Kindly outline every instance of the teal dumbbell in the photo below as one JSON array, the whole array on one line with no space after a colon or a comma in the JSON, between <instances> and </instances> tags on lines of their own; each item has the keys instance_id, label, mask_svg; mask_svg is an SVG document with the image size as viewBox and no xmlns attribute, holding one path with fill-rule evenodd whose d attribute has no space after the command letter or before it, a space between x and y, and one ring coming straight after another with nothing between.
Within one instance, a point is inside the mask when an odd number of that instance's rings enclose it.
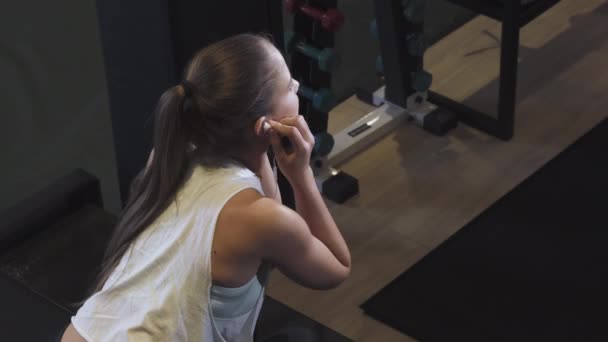
<instances>
[{"instance_id":1,"label":"teal dumbbell","mask_svg":"<svg viewBox=\"0 0 608 342\"><path fill-rule=\"evenodd\" d=\"M332 135L326 132L320 132L314 135L315 141L312 149L311 156L317 156L324 157L328 155L333 149L335 143L334 139Z\"/></svg>"},{"instance_id":2,"label":"teal dumbbell","mask_svg":"<svg viewBox=\"0 0 608 342\"><path fill-rule=\"evenodd\" d=\"M411 74L412 78L412 88L417 91L420 92L427 92L430 87L432 83L432 74L431 74L424 70L414 72Z\"/></svg>"},{"instance_id":3,"label":"teal dumbbell","mask_svg":"<svg viewBox=\"0 0 608 342\"><path fill-rule=\"evenodd\" d=\"M403 14L407 20L413 23L421 23L424 21L426 0L402 0L403 9Z\"/></svg>"},{"instance_id":4,"label":"teal dumbbell","mask_svg":"<svg viewBox=\"0 0 608 342\"><path fill-rule=\"evenodd\" d=\"M324 48L321 50L305 43L301 37L291 32L286 32L285 35L286 49L288 53L295 51L297 51L309 57L317 60L319 69L326 72L331 71L335 67L336 61L335 55L332 48Z\"/></svg>"},{"instance_id":5,"label":"teal dumbbell","mask_svg":"<svg viewBox=\"0 0 608 342\"><path fill-rule=\"evenodd\" d=\"M381 55L380 55L378 56L377 56L375 65L377 73L381 74L384 72L383 69L383 60Z\"/></svg>"},{"instance_id":6,"label":"teal dumbbell","mask_svg":"<svg viewBox=\"0 0 608 342\"><path fill-rule=\"evenodd\" d=\"M371 22L370 27L370 33L377 39L379 39L379 36L377 24L377 20L375 19Z\"/></svg>"},{"instance_id":7,"label":"teal dumbbell","mask_svg":"<svg viewBox=\"0 0 608 342\"><path fill-rule=\"evenodd\" d=\"M325 88L322 88L316 91L311 88L301 85L299 88L298 93L304 97L310 100L315 108L320 111L325 112L329 112L334 105L334 100L333 96L329 90Z\"/></svg>"},{"instance_id":8,"label":"teal dumbbell","mask_svg":"<svg viewBox=\"0 0 608 342\"><path fill-rule=\"evenodd\" d=\"M420 32L418 33L414 33L410 34L406 37L407 43L408 53L413 56L423 56L427 48L427 41L424 33Z\"/></svg>"}]
</instances>

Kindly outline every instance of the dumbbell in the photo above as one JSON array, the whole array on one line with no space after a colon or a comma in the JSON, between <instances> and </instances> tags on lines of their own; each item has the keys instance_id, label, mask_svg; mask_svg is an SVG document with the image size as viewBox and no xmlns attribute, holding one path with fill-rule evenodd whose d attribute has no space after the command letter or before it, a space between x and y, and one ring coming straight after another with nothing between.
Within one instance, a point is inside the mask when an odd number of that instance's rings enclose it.
<instances>
[{"instance_id":1,"label":"dumbbell","mask_svg":"<svg viewBox=\"0 0 608 342\"><path fill-rule=\"evenodd\" d=\"M321 10L305 4L305 0L285 0L285 9L293 14L299 10L310 17L317 21L321 22L321 25L328 31L332 32L336 32L340 30L344 22L344 18L343 14L335 9L330 9L324 12Z\"/></svg>"},{"instance_id":2,"label":"dumbbell","mask_svg":"<svg viewBox=\"0 0 608 342\"><path fill-rule=\"evenodd\" d=\"M332 48L324 48L321 50L305 43L301 37L297 35L292 32L285 32L285 41L287 45L287 52L291 53L292 51L296 50L311 58L318 60L318 66L320 70L327 72L331 71L334 68L336 61L335 55Z\"/></svg>"},{"instance_id":3,"label":"dumbbell","mask_svg":"<svg viewBox=\"0 0 608 342\"><path fill-rule=\"evenodd\" d=\"M424 21L426 0L403 0L402 3L404 9L403 12L404 15L407 20L413 23L420 23Z\"/></svg>"},{"instance_id":4,"label":"dumbbell","mask_svg":"<svg viewBox=\"0 0 608 342\"><path fill-rule=\"evenodd\" d=\"M406 38L407 42L408 53L413 56L422 56L427 48L427 42L424 33L419 32L417 33L413 33L409 34Z\"/></svg>"},{"instance_id":5,"label":"dumbbell","mask_svg":"<svg viewBox=\"0 0 608 342\"><path fill-rule=\"evenodd\" d=\"M432 74L424 70L419 70L411 73L412 81L412 88L419 92L427 92L430 87L432 83Z\"/></svg>"},{"instance_id":6,"label":"dumbbell","mask_svg":"<svg viewBox=\"0 0 608 342\"><path fill-rule=\"evenodd\" d=\"M371 34L377 39L379 39L379 36L377 24L377 20L375 19L371 22L369 30Z\"/></svg>"},{"instance_id":7,"label":"dumbbell","mask_svg":"<svg viewBox=\"0 0 608 342\"><path fill-rule=\"evenodd\" d=\"M332 150L334 146L335 142L333 136L326 132L320 132L314 135L315 139L311 154L311 157L318 157L316 156L324 157L328 155Z\"/></svg>"},{"instance_id":8,"label":"dumbbell","mask_svg":"<svg viewBox=\"0 0 608 342\"><path fill-rule=\"evenodd\" d=\"M298 93L312 102L313 106L318 110L324 112L328 112L333 107L334 103L333 96L329 90L325 88L322 88L316 91L306 86L300 85Z\"/></svg>"},{"instance_id":9,"label":"dumbbell","mask_svg":"<svg viewBox=\"0 0 608 342\"><path fill-rule=\"evenodd\" d=\"M375 65L377 73L382 74L384 73L383 66L383 60L381 55L378 55L376 59L376 61Z\"/></svg>"}]
</instances>

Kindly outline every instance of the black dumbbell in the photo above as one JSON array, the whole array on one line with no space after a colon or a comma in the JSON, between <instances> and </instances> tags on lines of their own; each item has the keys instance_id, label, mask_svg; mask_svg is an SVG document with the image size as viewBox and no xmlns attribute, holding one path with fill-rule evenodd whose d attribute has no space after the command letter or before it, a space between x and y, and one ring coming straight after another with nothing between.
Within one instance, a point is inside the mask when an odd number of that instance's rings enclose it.
<instances>
[{"instance_id":1,"label":"black dumbbell","mask_svg":"<svg viewBox=\"0 0 608 342\"><path fill-rule=\"evenodd\" d=\"M412 88L419 92L424 92L428 91L432 83L432 74L424 70L419 70L411 73L412 81Z\"/></svg>"},{"instance_id":2,"label":"black dumbbell","mask_svg":"<svg viewBox=\"0 0 608 342\"><path fill-rule=\"evenodd\" d=\"M404 9L403 12L404 15L407 20L413 23L421 23L424 21L426 0L403 0L402 3Z\"/></svg>"},{"instance_id":3,"label":"black dumbbell","mask_svg":"<svg viewBox=\"0 0 608 342\"><path fill-rule=\"evenodd\" d=\"M285 32L285 40L288 54L295 50L300 52L305 55L318 61L318 66L320 70L327 72L331 71L335 67L336 61L335 54L331 48L324 48L321 50L315 47L306 44L302 38L292 32Z\"/></svg>"},{"instance_id":4,"label":"black dumbbell","mask_svg":"<svg viewBox=\"0 0 608 342\"><path fill-rule=\"evenodd\" d=\"M407 41L408 53L413 56L423 56L427 48L427 42L424 33L420 32L416 33L411 33L406 37Z\"/></svg>"},{"instance_id":5,"label":"black dumbbell","mask_svg":"<svg viewBox=\"0 0 608 342\"><path fill-rule=\"evenodd\" d=\"M377 24L377 20L375 19L371 22L370 27L370 33L377 39L379 39L379 36Z\"/></svg>"},{"instance_id":6,"label":"black dumbbell","mask_svg":"<svg viewBox=\"0 0 608 342\"><path fill-rule=\"evenodd\" d=\"M335 142L333 136L326 132L320 132L314 135L315 141L311 153L311 159L318 157L324 157L328 155L332 150L334 146ZM293 149L293 146L290 140L285 136L281 136L281 143L287 154L292 153Z\"/></svg>"},{"instance_id":7,"label":"black dumbbell","mask_svg":"<svg viewBox=\"0 0 608 342\"><path fill-rule=\"evenodd\" d=\"M333 136L326 132L320 132L315 135L315 142L311 154L312 157L318 156L323 157L327 156L332 150L334 146L335 142Z\"/></svg>"},{"instance_id":8,"label":"black dumbbell","mask_svg":"<svg viewBox=\"0 0 608 342\"><path fill-rule=\"evenodd\" d=\"M325 88L322 88L316 91L306 86L300 85L298 92L301 95L312 102L313 106L318 110L324 112L329 112L335 104L333 96L329 90Z\"/></svg>"},{"instance_id":9,"label":"black dumbbell","mask_svg":"<svg viewBox=\"0 0 608 342\"><path fill-rule=\"evenodd\" d=\"M323 27L328 31L332 32L336 32L340 30L344 22L344 18L343 14L335 9L329 9L325 12L312 6L306 5L305 1L301 0L285 0L285 9L290 12L294 13L299 10L315 20L320 22Z\"/></svg>"},{"instance_id":10,"label":"black dumbbell","mask_svg":"<svg viewBox=\"0 0 608 342\"><path fill-rule=\"evenodd\" d=\"M376 59L376 61L375 65L377 73L382 74L384 73L383 66L383 60L381 55L378 55Z\"/></svg>"}]
</instances>

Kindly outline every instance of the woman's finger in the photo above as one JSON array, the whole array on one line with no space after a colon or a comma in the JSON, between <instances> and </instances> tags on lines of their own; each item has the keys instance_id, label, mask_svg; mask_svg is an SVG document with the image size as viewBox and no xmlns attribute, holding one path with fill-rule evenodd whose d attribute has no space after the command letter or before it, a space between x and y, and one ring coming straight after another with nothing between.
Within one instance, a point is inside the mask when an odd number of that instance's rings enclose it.
<instances>
[{"instance_id":1,"label":"woman's finger","mask_svg":"<svg viewBox=\"0 0 608 342\"><path fill-rule=\"evenodd\" d=\"M288 126L292 126L297 127L304 139L311 144L314 144L314 138L306 121L302 115L296 115L298 116L289 117L281 119L280 122L281 123Z\"/></svg>"},{"instance_id":2,"label":"woman's finger","mask_svg":"<svg viewBox=\"0 0 608 342\"><path fill-rule=\"evenodd\" d=\"M306 150L306 146L307 142L302 136L302 135L297 127L293 126L284 125L280 123L275 121L270 120L268 121L271 126L273 130L281 136L287 137L292 145L293 149L299 152Z\"/></svg>"}]
</instances>

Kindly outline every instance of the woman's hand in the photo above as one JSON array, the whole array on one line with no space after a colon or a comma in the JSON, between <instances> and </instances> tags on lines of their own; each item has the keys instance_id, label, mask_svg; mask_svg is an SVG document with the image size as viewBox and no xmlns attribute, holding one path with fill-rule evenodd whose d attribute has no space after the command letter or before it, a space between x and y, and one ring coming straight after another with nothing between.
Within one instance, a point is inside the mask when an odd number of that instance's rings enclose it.
<instances>
[{"instance_id":1,"label":"woman's hand","mask_svg":"<svg viewBox=\"0 0 608 342\"><path fill-rule=\"evenodd\" d=\"M278 166L282 172L292 185L296 184L304 177L310 174L310 159L312 148L314 145L314 138L303 116L299 115L282 119L278 122L271 120L267 121L271 126L270 134L272 147L275 155ZM281 142L282 137L287 138L291 146L287 149Z\"/></svg>"}]
</instances>

